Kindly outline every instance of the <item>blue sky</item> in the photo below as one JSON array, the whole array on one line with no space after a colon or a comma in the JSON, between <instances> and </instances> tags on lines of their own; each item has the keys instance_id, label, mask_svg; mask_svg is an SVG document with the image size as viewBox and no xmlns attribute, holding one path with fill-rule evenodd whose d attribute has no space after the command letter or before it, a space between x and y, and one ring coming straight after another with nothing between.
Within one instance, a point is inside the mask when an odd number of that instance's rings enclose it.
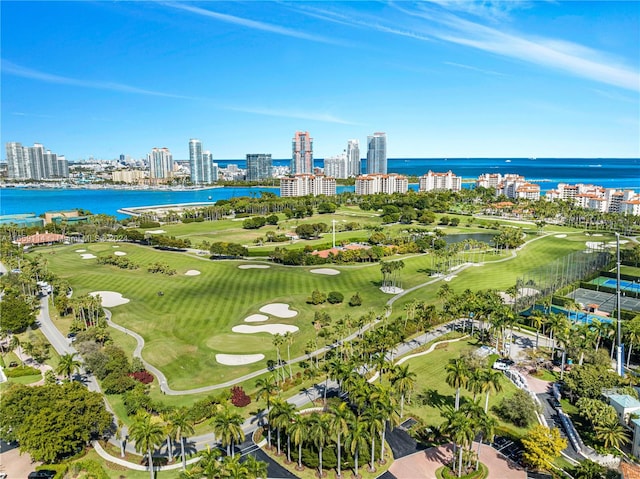
<instances>
[{"instance_id":1,"label":"blue sky","mask_svg":"<svg viewBox=\"0 0 640 479\"><path fill-rule=\"evenodd\" d=\"M137 159L156 147L168 146L177 160L188 157L188 138L200 138L216 159L244 158L246 153L269 152L276 158L290 158L292 136L296 130L308 130L314 139L314 155L319 158L340 153L350 138L359 138L363 151L367 135L379 130L388 133L388 157L640 157L640 2L568 2L540 1L480 2L439 0L431 2L105 2L1 2L2 141L38 142L71 160L93 157L112 160L122 153Z\"/></svg>"}]
</instances>

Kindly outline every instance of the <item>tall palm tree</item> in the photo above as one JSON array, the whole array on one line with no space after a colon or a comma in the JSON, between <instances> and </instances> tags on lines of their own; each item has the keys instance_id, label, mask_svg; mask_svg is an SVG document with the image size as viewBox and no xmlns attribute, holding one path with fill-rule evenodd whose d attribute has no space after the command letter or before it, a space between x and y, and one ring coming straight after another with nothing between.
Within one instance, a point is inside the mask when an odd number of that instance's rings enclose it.
<instances>
[{"instance_id":1,"label":"tall palm tree","mask_svg":"<svg viewBox=\"0 0 640 479\"><path fill-rule=\"evenodd\" d=\"M248 472L248 476L252 478L267 478L267 473L268 465L266 462L257 460L253 455L247 455L244 464Z\"/></svg>"},{"instance_id":2,"label":"tall palm tree","mask_svg":"<svg viewBox=\"0 0 640 479\"><path fill-rule=\"evenodd\" d=\"M371 405L363 412L362 418L367 425L369 438L371 441L371 446L370 450L371 456L371 460L369 466L369 472L375 472L375 441L376 435L382 431L384 421L384 417L378 409Z\"/></svg>"},{"instance_id":3,"label":"tall palm tree","mask_svg":"<svg viewBox=\"0 0 640 479\"><path fill-rule=\"evenodd\" d=\"M415 372L409 371L409 365L398 365L393 368L391 378L391 383L393 387L400 395L401 402L400 405L400 417L403 418L405 396L408 396L410 403L410 395L414 388L416 382L417 376Z\"/></svg>"},{"instance_id":4,"label":"tall palm tree","mask_svg":"<svg viewBox=\"0 0 640 479\"><path fill-rule=\"evenodd\" d=\"M192 435L194 432L193 422L189 410L185 407L183 407L173 411L171 424L173 436L179 441L181 448L182 470L186 470L185 440L187 436Z\"/></svg>"},{"instance_id":5,"label":"tall palm tree","mask_svg":"<svg viewBox=\"0 0 640 479\"><path fill-rule=\"evenodd\" d=\"M161 419L162 419L166 437L167 452L168 458L168 462L173 462L173 445L174 433L173 429L172 418L173 410L168 410L165 412L160 414Z\"/></svg>"},{"instance_id":6,"label":"tall palm tree","mask_svg":"<svg viewBox=\"0 0 640 479\"><path fill-rule=\"evenodd\" d=\"M483 370L482 377L483 381L482 385L482 389L486 394L484 412L487 413L488 411L489 397L491 392L499 393L502 389L502 373L499 371L487 368L488 369Z\"/></svg>"},{"instance_id":7,"label":"tall palm tree","mask_svg":"<svg viewBox=\"0 0 640 479\"><path fill-rule=\"evenodd\" d=\"M330 409L332 414L330 418L329 428L333 435L335 435L337 439L337 476L341 478L341 457L342 447L341 440L344 435L348 434L349 430L349 424L353 414L349 407L348 403L342 402Z\"/></svg>"},{"instance_id":8,"label":"tall palm tree","mask_svg":"<svg viewBox=\"0 0 640 479\"><path fill-rule=\"evenodd\" d=\"M458 478L462 476L462 463L463 451L467 443L473 441L474 431L474 426L473 421L468 418L466 412L462 410L454 410L445 415L446 419L445 429L449 434L457 448L458 456L458 465L456 469L454 460L454 467L457 471Z\"/></svg>"},{"instance_id":9,"label":"tall palm tree","mask_svg":"<svg viewBox=\"0 0 640 479\"><path fill-rule=\"evenodd\" d=\"M289 376L291 380L292 378L291 358L290 355L290 347L293 343L294 341L294 337L292 333L288 331L283 335L283 342L286 343L287 347L287 354L288 358L287 362L289 369Z\"/></svg>"},{"instance_id":10,"label":"tall palm tree","mask_svg":"<svg viewBox=\"0 0 640 479\"><path fill-rule=\"evenodd\" d=\"M456 389L455 406L456 412L459 408L460 394L460 389L466 385L468 381L469 375L468 367L465 360L462 358L455 358L450 360L448 364L444 367L447 373L445 380L449 386Z\"/></svg>"},{"instance_id":11,"label":"tall palm tree","mask_svg":"<svg viewBox=\"0 0 640 479\"><path fill-rule=\"evenodd\" d=\"M636 316L630 321L623 323L625 327L625 337L629 344L629 348L627 358L626 367L629 368L630 361L633 345L640 342L640 316Z\"/></svg>"},{"instance_id":12,"label":"tall palm tree","mask_svg":"<svg viewBox=\"0 0 640 479\"><path fill-rule=\"evenodd\" d=\"M301 415L297 414L288 431L291 439L298 448L298 461L297 470L303 470L302 461L302 446L306 439L308 434L309 426L308 416Z\"/></svg>"},{"instance_id":13,"label":"tall palm tree","mask_svg":"<svg viewBox=\"0 0 640 479\"><path fill-rule=\"evenodd\" d=\"M158 417L152 416L145 412L139 412L136 416L133 423L129 429L129 437L134 441L137 452L146 452L148 457L150 475L150 479L154 479L153 458L152 451L164 441L164 429L162 423Z\"/></svg>"},{"instance_id":14,"label":"tall palm tree","mask_svg":"<svg viewBox=\"0 0 640 479\"><path fill-rule=\"evenodd\" d=\"M380 458L379 460L381 464L385 461L384 457L385 457L384 453L386 441L385 439L387 422L390 423L391 427L395 427L399 421L399 417L397 411L397 403L389 388L385 387L376 387L371 394L370 399L372 406L378 410L382 420L382 427L380 433L381 439Z\"/></svg>"},{"instance_id":15,"label":"tall palm tree","mask_svg":"<svg viewBox=\"0 0 640 479\"><path fill-rule=\"evenodd\" d=\"M319 467L318 469L319 477L323 477L323 463L322 459L323 449L328 442L329 422L326 414L319 414L315 412L311 414L309 422L309 435L318 451L319 456Z\"/></svg>"},{"instance_id":16,"label":"tall palm tree","mask_svg":"<svg viewBox=\"0 0 640 479\"><path fill-rule=\"evenodd\" d=\"M498 424L496 419L489 415L486 412L480 416L478 423L478 427L480 431L480 438L478 442L478 446L476 462L476 470L479 470L479 465L480 449L482 445L484 438L487 438L490 443L493 439L495 430Z\"/></svg>"},{"instance_id":17,"label":"tall palm tree","mask_svg":"<svg viewBox=\"0 0 640 479\"><path fill-rule=\"evenodd\" d=\"M616 422L612 424L595 427L596 438L604 443L605 448L612 448L619 449L621 446L630 442L627 432L625 427Z\"/></svg>"},{"instance_id":18,"label":"tall palm tree","mask_svg":"<svg viewBox=\"0 0 640 479\"><path fill-rule=\"evenodd\" d=\"M281 455L281 431L283 428L286 432L294 417L296 409L294 405L280 398L276 398L273 402L273 405L269 415L270 424L277 428L277 454ZM288 443L290 442L288 433L287 432L288 439ZM289 446L288 451L289 453L290 448ZM290 454L288 458L290 461Z\"/></svg>"},{"instance_id":19,"label":"tall palm tree","mask_svg":"<svg viewBox=\"0 0 640 479\"><path fill-rule=\"evenodd\" d=\"M276 347L277 357L276 371L277 379L278 384L280 380L280 370L282 361L280 352L280 348L284 342L284 336L280 334L275 334L272 341L274 346ZM284 374L282 374L282 378L284 381Z\"/></svg>"},{"instance_id":20,"label":"tall palm tree","mask_svg":"<svg viewBox=\"0 0 640 479\"><path fill-rule=\"evenodd\" d=\"M349 432L346 438L346 446L351 454L354 456L354 469L355 477L359 477L358 469L359 463L359 454L360 450L366 450L368 446L368 424L359 416L354 416L350 424Z\"/></svg>"},{"instance_id":21,"label":"tall palm tree","mask_svg":"<svg viewBox=\"0 0 640 479\"><path fill-rule=\"evenodd\" d=\"M242 429L243 417L239 414L231 411L229 407L226 407L214 415L211 423L214 433L221 443L227 450L227 455L234 455L234 444L243 441L245 437L244 431Z\"/></svg>"},{"instance_id":22,"label":"tall palm tree","mask_svg":"<svg viewBox=\"0 0 640 479\"><path fill-rule=\"evenodd\" d=\"M228 456L223 459L222 463L223 467L222 476L223 477L231 479L245 479L249 477L249 471L245 463L241 461L241 456Z\"/></svg>"},{"instance_id":23,"label":"tall palm tree","mask_svg":"<svg viewBox=\"0 0 640 479\"><path fill-rule=\"evenodd\" d=\"M541 326L546 323L546 318L544 314L539 310L534 310L529 318L532 324L536 329L536 338L535 349L538 349L539 345L539 334Z\"/></svg>"},{"instance_id":24,"label":"tall palm tree","mask_svg":"<svg viewBox=\"0 0 640 479\"><path fill-rule=\"evenodd\" d=\"M65 376L70 382L72 375L76 372L78 372L81 366L81 362L76 358L76 352L69 354L65 354L60 357L58 366L56 369L56 373Z\"/></svg>"},{"instance_id":25,"label":"tall palm tree","mask_svg":"<svg viewBox=\"0 0 640 479\"><path fill-rule=\"evenodd\" d=\"M268 420L268 414L271 407L271 397L279 390L279 386L277 385L276 380L272 374L258 379L255 384L258 389L256 396L257 400L266 399L266 414ZM267 424L267 434L268 448L271 449L271 428L270 424Z\"/></svg>"}]
</instances>

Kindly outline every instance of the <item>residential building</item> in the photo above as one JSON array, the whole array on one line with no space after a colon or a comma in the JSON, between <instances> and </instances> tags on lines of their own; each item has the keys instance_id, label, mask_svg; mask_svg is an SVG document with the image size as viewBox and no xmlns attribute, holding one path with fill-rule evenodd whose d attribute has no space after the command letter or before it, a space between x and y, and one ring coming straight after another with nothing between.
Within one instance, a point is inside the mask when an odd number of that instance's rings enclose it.
<instances>
[{"instance_id":1,"label":"residential building","mask_svg":"<svg viewBox=\"0 0 640 479\"><path fill-rule=\"evenodd\" d=\"M198 139L190 139L189 144L189 159L191 182L196 185L209 184L213 182L212 171L212 156L208 151L203 154L202 142Z\"/></svg>"},{"instance_id":2,"label":"residential building","mask_svg":"<svg viewBox=\"0 0 640 479\"><path fill-rule=\"evenodd\" d=\"M43 180L57 178L65 178L69 177L69 166L64 156L59 156L49 150L45 150L43 145L37 143L30 147L23 147L21 143L17 142L10 142L6 144L6 148L8 171L8 178L18 180Z\"/></svg>"},{"instance_id":3,"label":"residential building","mask_svg":"<svg viewBox=\"0 0 640 479\"><path fill-rule=\"evenodd\" d=\"M349 168L348 157L346 153L341 154L336 156L328 157L324 159L324 174L331 177L339 178L343 179L349 177L348 170Z\"/></svg>"},{"instance_id":4,"label":"residential building","mask_svg":"<svg viewBox=\"0 0 640 479\"><path fill-rule=\"evenodd\" d=\"M207 150L202 153L205 168L208 164L210 171L210 182L217 182L219 178L219 171L218 164L213 162L213 157L212 153L208 150Z\"/></svg>"},{"instance_id":5,"label":"residential building","mask_svg":"<svg viewBox=\"0 0 640 479\"><path fill-rule=\"evenodd\" d=\"M280 179L280 197L286 197L305 196L310 195L317 196L322 195L331 196L335 196L336 192L336 183L335 178L322 175L298 174L290 177L284 177Z\"/></svg>"},{"instance_id":6,"label":"residential building","mask_svg":"<svg viewBox=\"0 0 640 479\"><path fill-rule=\"evenodd\" d=\"M132 184L139 184L144 182L146 176L144 170L138 170L122 169L120 170L116 170L111 173L111 178L113 182Z\"/></svg>"},{"instance_id":7,"label":"residential building","mask_svg":"<svg viewBox=\"0 0 640 479\"><path fill-rule=\"evenodd\" d=\"M380 132L375 132L372 136L368 136L367 141L368 146L367 155L367 174L387 174L387 140L386 133Z\"/></svg>"},{"instance_id":8,"label":"residential building","mask_svg":"<svg viewBox=\"0 0 640 479\"><path fill-rule=\"evenodd\" d=\"M391 173L393 174L374 174L362 175L356 178L355 185L355 193L359 195L365 195L381 193L389 194L398 193L406 193L408 190L408 178L405 176Z\"/></svg>"},{"instance_id":9,"label":"residential building","mask_svg":"<svg viewBox=\"0 0 640 479\"><path fill-rule=\"evenodd\" d=\"M536 201L540 199L540 185L532 183L522 183L516 188L515 193L515 197L530 200Z\"/></svg>"},{"instance_id":10,"label":"residential building","mask_svg":"<svg viewBox=\"0 0 640 479\"><path fill-rule=\"evenodd\" d=\"M151 183L155 183L160 182L157 180L164 180L172 178L174 166L172 155L168 148L164 147L162 148L153 148L151 152L148 156L148 159L150 168L150 172L149 176Z\"/></svg>"},{"instance_id":11,"label":"residential building","mask_svg":"<svg viewBox=\"0 0 640 479\"><path fill-rule=\"evenodd\" d=\"M355 139L349 139L346 152L347 160L347 177L358 177L361 173L361 161L359 144L359 140Z\"/></svg>"},{"instance_id":12,"label":"residential building","mask_svg":"<svg viewBox=\"0 0 640 479\"><path fill-rule=\"evenodd\" d=\"M292 141L292 156L290 172L292 175L301 174L311 174L313 171L313 141L308 132L297 131Z\"/></svg>"},{"instance_id":13,"label":"residential building","mask_svg":"<svg viewBox=\"0 0 640 479\"><path fill-rule=\"evenodd\" d=\"M273 169L272 154L246 154L246 179L249 181L258 181L264 179L273 177Z\"/></svg>"},{"instance_id":14,"label":"residential building","mask_svg":"<svg viewBox=\"0 0 640 479\"><path fill-rule=\"evenodd\" d=\"M456 192L461 190L462 178L456 175L450 170L446 173L436 173L429 171L424 175L419 178L419 191L447 190Z\"/></svg>"},{"instance_id":15,"label":"residential building","mask_svg":"<svg viewBox=\"0 0 640 479\"><path fill-rule=\"evenodd\" d=\"M545 199L550 201L561 200L569 201L580 207L593 210L604 213L619 213L636 215L640 215L640 196L634 190L618 190L611 188L606 189L600 186L588 184L578 184L572 185L563 183L559 183L556 189L547 191Z\"/></svg>"}]
</instances>

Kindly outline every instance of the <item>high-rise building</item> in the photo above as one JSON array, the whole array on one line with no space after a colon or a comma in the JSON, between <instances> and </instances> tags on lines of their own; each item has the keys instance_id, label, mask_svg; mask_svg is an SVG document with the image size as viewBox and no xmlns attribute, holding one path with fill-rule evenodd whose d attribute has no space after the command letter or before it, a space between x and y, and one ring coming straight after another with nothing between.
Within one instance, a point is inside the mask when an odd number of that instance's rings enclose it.
<instances>
[{"instance_id":1,"label":"high-rise building","mask_svg":"<svg viewBox=\"0 0 640 479\"><path fill-rule=\"evenodd\" d=\"M313 141L308 132L297 131L292 141L292 156L290 172L293 175L306 173L311 174L313 171Z\"/></svg>"},{"instance_id":2,"label":"high-rise building","mask_svg":"<svg viewBox=\"0 0 640 479\"><path fill-rule=\"evenodd\" d=\"M331 177L345 179L343 178L348 178L348 161L346 153L341 153L343 154L331 157L326 157L324 160L324 174Z\"/></svg>"},{"instance_id":3,"label":"high-rise building","mask_svg":"<svg viewBox=\"0 0 640 479\"><path fill-rule=\"evenodd\" d=\"M198 139L190 139L189 144L189 157L191 173L191 182L196 185L203 184L209 184L213 182L212 171L212 154L208 151L203 153L202 142Z\"/></svg>"},{"instance_id":4,"label":"high-rise building","mask_svg":"<svg viewBox=\"0 0 640 479\"><path fill-rule=\"evenodd\" d=\"M358 177L361 173L361 160L360 155L359 140L355 139L349 139L346 152L347 158L347 177Z\"/></svg>"},{"instance_id":5,"label":"high-rise building","mask_svg":"<svg viewBox=\"0 0 640 479\"><path fill-rule=\"evenodd\" d=\"M150 173L149 177L152 182L156 182L158 180L164 180L173 177L173 158L171 153L168 148L164 147L162 148L153 148L148 157L150 168Z\"/></svg>"},{"instance_id":6,"label":"high-rise building","mask_svg":"<svg viewBox=\"0 0 640 479\"><path fill-rule=\"evenodd\" d=\"M287 197L304 196L311 195L316 196L321 195L332 196L336 196L336 182L335 178L327 177L323 175L298 174L290 177L284 177L280 179L280 197Z\"/></svg>"},{"instance_id":7,"label":"high-rise building","mask_svg":"<svg viewBox=\"0 0 640 479\"><path fill-rule=\"evenodd\" d=\"M273 177L273 169L272 154L246 154L246 179L249 181L256 181Z\"/></svg>"},{"instance_id":8,"label":"high-rise building","mask_svg":"<svg viewBox=\"0 0 640 479\"><path fill-rule=\"evenodd\" d=\"M30 179L38 180L55 178L68 177L68 164L63 156L59 157L54 153L49 150L45 150L42 144L35 144L31 147L23 147L21 143L15 142L8 142L6 146L8 173L9 179L23 180Z\"/></svg>"},{"instance_id":9,"label":"high-rise building","mask_svg":"<svg viewBox=\"0 0 640 479\"><path fill-rule=\"evenodd\" d=\"M368 148L367 153L367 174L387 174L387 140L386 133L381 132L377 132L370 136L367 137Z\"/></svg>"}]
</instances>

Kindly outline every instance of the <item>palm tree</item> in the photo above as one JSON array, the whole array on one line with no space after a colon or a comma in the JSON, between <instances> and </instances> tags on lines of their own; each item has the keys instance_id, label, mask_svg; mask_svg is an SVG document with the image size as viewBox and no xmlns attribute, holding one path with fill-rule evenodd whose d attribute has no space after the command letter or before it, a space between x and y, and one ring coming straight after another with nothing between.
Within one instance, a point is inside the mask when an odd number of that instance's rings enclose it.
<instances>
[{"instance_id":1,"label":"palm tree","mask_svg":"<svg viewBox=\"0 0 640 479\"><path fill-rule=\"evenodd\" d=\"M627 434L625 427L616 422L616 423L595 427L596 438L604 443L605 448L612 448L619 449L619 447L630 442L630 440Z\"/></svg>"},{"instance_id":2,"label":"palm tree","mask_svg":"<svg viewBox=\"0 0 640 479\"><path fill-rule=\"evenodd\" d=\"M284 336L280 334L275 334L272 341L274 346L276 347L277 357L276 371L277 379L278 384L280 380L280 373L278 372L281 367L281 361L282 363L280 352L280 347L284 342ZM284 380L284 374L283 377Z\"/></svg>"},{"instance_id":3,"label":"palm tree","mask_svg":"<svg viewBox=\"0 0 640 479\"><path fill-rule=\"evenodd\" d=\"M297 470L303 470L302 461L302 446L307 436L308 431L309 427L308 421L308 417L301 415L297 415L292 423L289 428L289 433L290 437L294 444L294 445L298 446L298 461Z\"/></svg>"},{"instance_id":4,"label":"palm tree","mask_svg":"<svg viewBox=\"0 0 640 479\"><path fill-rule=\"evenodd\" d=\"M354 456L354 468L355 478L359 477L358 470L359 452L366 449L368 445L368 424L359 416L354 416L353 420L351 421L348 434L346 438L346 446L351 454Z\"/></svg>"},{"instance_id":5,"label":"palm tree","mask_svg":"<svg viewBox=\"0 0 640 479\"><path fill-rule=\"evenodd\" d=\"M256 399L260 400L264 398L266 401L266 411L267 416L271 407L271 398L279 389L279 388L273 375L271 375L258 379L255 384L259 391L256 394ZM269 424L267 426L267 434L268 448L271 449L271 428Z\"/></svg>"},{"instance_id":6,"label":"palm tree","mask_svg":"<svg viewBox=\"0 0 640 479\"><path fill-rule=\"evenodd\" d=\"M277 455L281 454L280 440L281 438L281 429L287 429L293 419L296 409L294 405L280 398L276 398L273 403L273 406L269 414L269 421L277 430ZM289 446L288 451L289 453L290 448ZM288 455L290 461L290 454L289 456Z\"/></svg>"},{"instance_id":7,"label":"palm tree","mask_svg":"<svg viewBox=\"0 0 640 479\"><path fill-rule=\"evenodd\" d=\"M486 395L484 411L486 413L488 412L489 396L491 392L499 393L502 389L502 373L499 371L491 369L484 369L482 375L483 381L483 385L482 390L486 392Z\"/></svg>"},{"instance_id":8,"label":"palm tree","mask_svg":"<svg viewBox=\"0 0 640 479\"><path fill-rule=\"evenodd\" d=\"M400 417L403 417L404 404L406 394L409 398L410 403L410 395L414 388L417 376L415 372L409 371L409 365L401 366L403 365L396 365L392 371L391 383L394 388L401 396L400 413Z\"/></svg>"},{"instance_id":9,"label":"palm tree","mask_svg":"<svg viewBox=\"0 0 640 479\"><path fill-rule=\"evenodd\" d=\"M469 373L466 361L462 358L458 358L456 359L451 359L445 367L447 374L445 381L451 387L456 389L455 406L456 412L459 408L460 394L460 389L466 385L469 377Z\"/></svg>"},{"instance_id":10,"label":"palm tree","mask_svg":"<svg viewBox=\"0 0 640 479\"><path fill-rule=\"evenodd\" d=\"M139 412L136 416L133 423L129 429L129 436L135 443L136 452L146 452L148 457L149 464L150 478L154 479L153 460L152 451L162 443L164 439L164 428L159 418L151 415L146 412Z\"/></svg>"},{"instance_id":11,"label":"palm tree","mask_svg":"<svg viewBox=\"0 0 640 479\"><path fill-rule=\"evenodd\" d=\"M217 478L222 476L222 466L220 459L222 455L222 451L216 447L212 449L211 447L207 446L207 449L202 450L197 454L201 458L194 472L192 467L186 472L193 471L195 474L191 474L187 477L194 477Z\"/></svg>"},{"instance_id":12,"label":"palm tree","mask_svg":"<svg viewBox=\"0 0 640 479\"><path fill-rule=\"evenodd\" d=\"M169 462L173 462L173 433L172 416L173 410L168 410L165 412L160 414L164 427L166 436L167 452Z\"/></svg>"},{"instance_id":13,"label":"palm tree","mask_svg":"<svg viewBox=\"0 0 640 479\"><path fill-rule=\"evenodd\" d=\"M125 456L125 441L126 437L125 430L125 425L123 421L122 420L118 418L116 426L116 435L120 442L121 456L123 459Z\"/></svg>"},{"instance_id":14,"label":"palm tree","mask_svg":"<svg viewBox=\"0 0 640 479\"><path fill-rule=\"evenodd\" d=\"M172 412L171 423L172 434L180 443L181 448L182 470L186 470L185 440L185 436L192 435L194 432L193 421L187 408L183 407Z\"/></svg>"},{"instance_id":15,"label":"palm tree","mask_svg":"<svg viewBox=\"0 0 640 479\"><path fill-rule=\"evenodd\" d=\"M625 336L629 344L629 349L627 359L626 367L629 368L630 361L632 350L634 344L640 342L640 316L637 316L629 322L623 323L626 327Z\"/></svg>"},{"instance_id":16,"label":"palm tree","mask_svg":"<svg viewBox=\"0 0 640 479\"><path fill-rule=\"evenodd\" d=\"M320 478L323 477L322 455L324 446L328 443L328 436L329 424L327 415L325 414L311 413L310 420L309 435L318 451L319 463L318 473Z\"/></svg>"},{"instance_id":17,"label":"palm tree","mask_svg":"<svg viewBox=\"0 0 640 479\"><path fill-rule=\"evenodd\" d=\"M536 339L535 348L538 349L539 343L539 333L542 326L546 321L544 314L539 310L534 310L529 318L532 324L536 329Z\"/></svg>"},{"instance_id":18,"label":"palm tree","mask_svg":"<svg viewBox=\"0 0 640 479\"><path fill-rule=\"evenodd\" d=\"M249 471L245 463L241 461L241 456L228 456L223 459L222 464L223 467L222 476L223 477L231 479L245 479L249 477Z\"/></svg>"},{"instance_id":19,"label":"palm tree","mask_svg":"<svg viewBox=\"0 0 640 479\"><path fill-rule=\"evenodd\" d=\"M445 427L458 449L458 467L453 469L457 469L458 478L462 476L462 462L463 452L465 445L473 440L475 425L473 420L467 417L467 413L463 410L454 410L445 415L447 421Z\"/></svg>"},{"instance_id":20,"label":"palm tree","mask_svg":"<svg viewBox=\"0 0 640 479\"><path fill-rule=\"evenodd\" d=\"M257 460L253 455L247 455L244 464L248 472L248 476L254 478L267 478L267 473L268 465L266 462Z\"/></svg>"},{"instance_id":21,"label":"palm tree","mask_svg":"<svg viewBox=\"0 0 640 479\"><path fill-rule=\"evenodd\" d=\"M479 470L479 465L480 449L482 445L483 439L486 437L489 441L493 441L494 431L498 424L497 420L491 416L487 415L486 410L479 418L478 423L478 427L480 431L480 439L478 442L478 446L476 464L476 470Z\"/></svg>"},{"instance_id":22,"label":"palm tree","mask_svg":"<svg viewBox=\"0 0 640 479\"><path fill-rule=\"evenodd\" d=\"M375 437L383 429L384 418L378 409L370 405L365 411L362 417L367 425L368 429L368 434L371 441L371 459L369 467L369 472L375 472Z\"/></svg>"},{"instance_id":23,"label":"palm tree","mask_svg":"<svg viewBox=\"0 0 640 479\"><path fill-rule=\"evenodd\" d=\"M78 372L81 366L81 362L76 358L76 352L69 354L65 354L60 357L58 366L56 369L56 373L65 376L71 382L71 376L76 372Z\"/></svg>"},{"instance_id":24,"label":"palm tree","mask_svg":"<svg viewBox=\"0 0 640 479\"><path fill-rule=\"evenodd\" d=\"M290 350L290 346L293 344L294 338L291 332L288 331L284 334L283 339L284 343L286 343L287 347L287 351L288 359L287 363L289 368L289 374L291 380L292 378L292 370L291 365Z\"/></svg>"},{"instance_id":25,"label":"palm tree","mask_svg":"<svg viewBox=\"0 0 640 479\"><path fill-rule=\"evenodd\" d=\"M385 461L384 456L386 430L387 422L393 427L398 424L397 404L395 398L387 387L377 387L371 394L370 399L372 406L378 410L382 418L381 439L381 447L380 458L379 460L382 465Z\"/></svg>"},{"instance_id":26,"label":"palm tree","mask_svg":"<svg viewBox=\"0 0 640 479\"><path fill-rule=\"evenodd\" d=\"M330 419L329 427L332 432L337 437L337 477L341 477L341 457L342 447L341 442L342 436L347 434L349 431L349 426L350 420L353 414L349 407L348 403L342 402L331 409L332 415Z\"/></svg>"},{"instance_id":27,"label":"palm tree","mask_svg":"<svg viewBox=\"0 0 640 479\"><path fill-rule=\"evenodd\" d=\"M234 443L243 441L245 436L242 427L243 419L241 415L230 410L230 407L226 407L214 415L211 423L214 433L223 446L227 448L227 455L234 455Z\"/></svg>"}]
</instances>

